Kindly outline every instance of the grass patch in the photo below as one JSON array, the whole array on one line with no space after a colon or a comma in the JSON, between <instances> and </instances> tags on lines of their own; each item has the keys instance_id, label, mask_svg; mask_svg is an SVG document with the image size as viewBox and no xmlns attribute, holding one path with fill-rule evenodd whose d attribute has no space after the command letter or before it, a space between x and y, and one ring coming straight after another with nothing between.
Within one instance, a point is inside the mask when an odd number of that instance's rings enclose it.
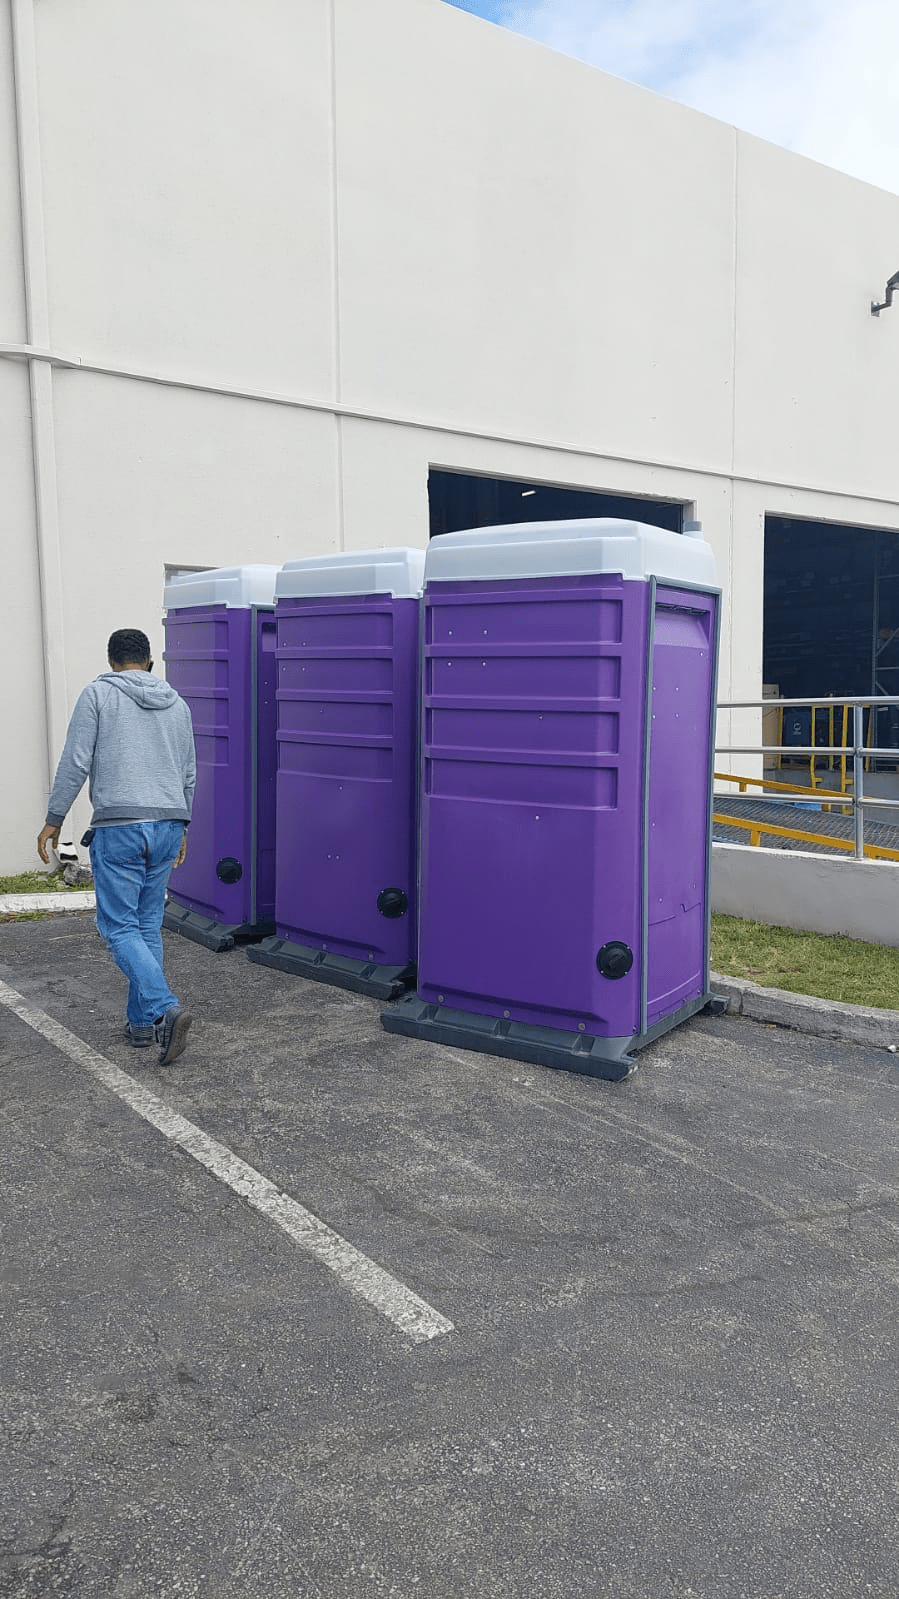
<instances>
[{"instance_id":1,"label":"grass patch","mask_svg":"<svg viewBox=\"0 0 899 1599\"><path fill-rule=\"evenodd\" d=\"M723 977L746 978L759 985L836 1001L888 1009L899 1009L899 950L838 936L829 936L766 925L722 915L712 915L711 968Z\"/></svg>"},{"instance_id":2,"label":"grass patch","mask_svg":"<svg viewBox=\"0 0 899 1599\"><path fill-rule=\"evenodd\" d=\"M43 872L34 870L6 876L0 876L0 895L11 894L20 894L68 892L83 892L91 890L91 884L82 884L71 888L63 882L62 868L51 872Z\"/></svg>"}]
</instances>

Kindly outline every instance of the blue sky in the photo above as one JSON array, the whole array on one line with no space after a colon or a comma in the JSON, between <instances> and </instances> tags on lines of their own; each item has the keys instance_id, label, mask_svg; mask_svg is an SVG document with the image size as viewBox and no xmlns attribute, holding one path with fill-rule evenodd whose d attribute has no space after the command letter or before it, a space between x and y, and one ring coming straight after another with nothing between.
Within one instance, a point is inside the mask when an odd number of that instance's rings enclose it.
<instances>
[{"instance_id":1,"label":"blue sky","mask_svg":"<svg viewBox=\"0 0 899 1599\"><path fill-rule=\"evenodd\" d=\"M899 3L895 0L443 0L449 4L520 33L862 179L899 193L899 124L896 62L899 58Z\"/></svg>"}]
</instances>

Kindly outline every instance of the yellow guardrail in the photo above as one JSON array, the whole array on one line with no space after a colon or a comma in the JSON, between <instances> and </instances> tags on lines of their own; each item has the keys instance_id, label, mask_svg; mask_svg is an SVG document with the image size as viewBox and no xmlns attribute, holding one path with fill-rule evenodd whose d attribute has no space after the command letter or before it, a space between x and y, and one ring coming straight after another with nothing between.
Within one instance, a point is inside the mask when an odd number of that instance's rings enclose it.
<instances>
[{"instance_id":1,"label":"yellow guardrail","mask_svg":"<svg viewBox=\"0 0 899 1599\"><path fill-rule=\"evenodd\" d=\"M738 784L740 794L745 793L748 786L783 792L789 795L799 795L821 797L824 792L833 792L834 796L832 802L822 801L822 808L839 811L844 814L851 809L850 805L841 803L841 796L835 791L823 790L819 787L807 787L796 784L791 784L765 778L756 778L721 772L714 772L714 780ZM851 786L851 776L849 780Z\"/></svg>"},{"instance_id":2,"label":"yellow guardrail","mask_svg":"<svg viewBox=\"0 0 899 1599\"><path fill-rule=\"evenodd\" d=\"M846 794L852 789L853 776L849 766L851 760L850 745L850 704L809 702L811 739L814 744L819 713L826 714L828 721L828 744L832 747L838 745L842 747L840 753L827 756L814 754L809 759L810 780L814 791L818 793L819 783L817 763L824 759L829 770L839 769L840 775L839 793ZM777 742L781 747L776 764L781 767L796 758L790 755L790 747L783 745L783 707L777 706ZM864 702L862 709L869 712L865 747L872 748L874 741L874 703ZM839 737L835 737L837 712L841 712L841 725ZM865 758L864 771L871 771L871 759Z\"/></svg>"},{"instance_id":3,"label":"yellow guardrail","mask_svg":"<svg viewBox=\"0 0 899 1599\"><path fill-rule=\"evenodd\" d=\"M819 712L827 716L828 732L828 745L832 747L838 744L844 747L849 744L849 731L850 709L848 704L809 702L810 720L810 743L815 743ZM847 748L846 753L825 757L814 754L809 757L809 770L812 789L818 793L819 784L817 761L826 759L828 769L834 770L835 761L840 774L840 793L846 793L852 787L852 774L848 767L848 761L851 757ZM777 707L778 744L782 746L776 765L783 766L792 759L789 746L783 746L783 707ZM836 716L838 711L842 712L840 736L836 737ZM868 745L872 742L871 735L873 718L869 718ZM871 763L866 762L866 771Z\"/></svg>"},{"instance_id":4,"label":"yellow guardrail","mask_svg":"<svg viewBox=\"0 0 899 1599\"><path fill-rule=\"evenodd\" d=\"M789 828L756 819L739 818L715 812L712 817L714 823L744 830L750 832L750 845L759 846L762 834L766 834L825 846L829 848L853 852L855 848L854 841L827 834L822 835L799 829ZM874 859L899 861L899 851L880 846L864 844L864 856Z\"/></svg>"},{"instance_id":5,"label":"yellow guardrail","mask_svg":"<svg viewBox=\"0 0 899 1599\"><path fill-rule=\"evenodd\" d=\"M714 771L715 783L733 785L743 794L759 789L774 806L778 796L812 795L820 802L815 808L852 816L854 837L853 841L741 816L725 816L728 795L720 792L712 802L720 809L714 821L749 832L751 844L757 845L764 834L821 845L832 850L847 851L860 860L865 857L892 862L899 861L899 850L865 843L865 815L882 813L892 824L899 806L899 790L895 781L884 784L878 794L866 792L865 773L899 772L899 749L894 745L880 747L877 738L881 712L891 707L899 713L899 696L877 695L847 696L815 701L788 697L764 697L760 700L719 702L718 712L761 711L762 743L716 743L715 758L744 756L761 757L763 777L749 777L733 772ZM809 783L785 783L765 774L772 765L809 761ZM802 721L791 725L789 732L805 739L804 743L784 744L784 712L802 712ZM819 743L822 715L826 716L829 744ZM820 762L839 775L828 784L819 768Z\"/></svg>"}]
</instances>

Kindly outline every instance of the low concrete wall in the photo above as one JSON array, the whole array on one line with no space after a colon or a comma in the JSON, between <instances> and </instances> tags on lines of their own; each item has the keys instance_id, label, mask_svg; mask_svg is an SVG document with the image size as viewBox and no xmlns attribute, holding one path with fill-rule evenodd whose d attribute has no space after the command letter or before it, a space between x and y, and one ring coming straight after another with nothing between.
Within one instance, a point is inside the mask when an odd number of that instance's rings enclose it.
<instances>
[{"instance_id":1,"label":"low concrete wall","mask_svg":"<svg viewBox=\"0 0 899 1599\"><path fill-rule=\"evenodd\" d=\"M766 923L828 934L844 934L854 938L899 948L899 865L891 862L859 861L814 854L717 843L712 848L711 890L713 911Z\"/></svg>"}]
</instances>

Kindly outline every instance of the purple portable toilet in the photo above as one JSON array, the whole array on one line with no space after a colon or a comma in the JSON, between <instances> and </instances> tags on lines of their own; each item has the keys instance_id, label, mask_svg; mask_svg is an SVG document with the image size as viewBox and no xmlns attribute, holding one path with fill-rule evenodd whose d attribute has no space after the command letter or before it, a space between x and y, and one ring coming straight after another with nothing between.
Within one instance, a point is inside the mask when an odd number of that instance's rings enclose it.
<instances>
[{"instance_id":1,"label":"purple portable toilet","mask_svg":"<svg viewBox=\"0 0 899 1599\"><path fill-rule=\"evenodd\" d=\"M386 1030L613 1079L628 1075L637 1048L708 1004L710 816L718 606L712 552L693 525L684 536L635 522L603 519L496 527L453 533L432 539L426 557L423 631L421 850L418 989L381 1016Z\"/></svg>"},{"instance_id":2,"label":"purple portable toilet","mask_svg":"<svg viewBox=\"0 0 899 1599\"><path fill-rule=\"evenodd\" d=\"M288 563L278 577L276 611L278 664L276 934L248 951L250 960L384 999L393 998L415 980L419 636L424 551L403 548L347 552Z\"/></svg>"},{"instance_id":3,"label":"purple portable toilet","mask_svg":"<svg viewBox=\"0 0 899 1599\"><path fill-rule=\"evenodd\" d=\"M197 781L186 861L171 876L164 926L216 951L232 948L236 940L263 937L274 929L276 710L274 591L278 565L250 565L181 574L165 583L166 678L188 703L193 719L197 761Z\"/></svg>"}]
</instances>

